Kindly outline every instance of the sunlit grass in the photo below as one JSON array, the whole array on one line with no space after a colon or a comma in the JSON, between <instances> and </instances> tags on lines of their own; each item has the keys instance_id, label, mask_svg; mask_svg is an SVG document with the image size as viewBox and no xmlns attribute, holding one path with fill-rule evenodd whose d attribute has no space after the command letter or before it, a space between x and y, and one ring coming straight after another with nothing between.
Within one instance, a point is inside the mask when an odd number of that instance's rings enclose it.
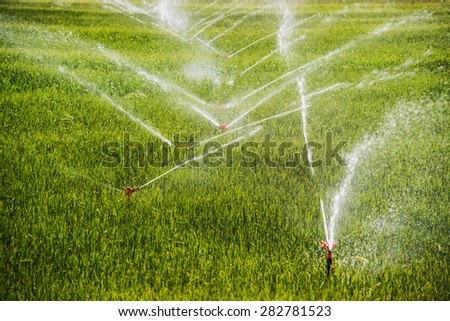
<instances>
[{"instance_id":1,"label":"sunlit grass","mask_svg":"<svg viewBox=\"0 0 450 321\"><path fill-rule=\"evenodd\" d=\"M296 21L318 14L295 31L295 36L305 34L305 40L295 45L287 58L276 54L242 76L241 72L277 47L276 35L227 60L193 40L183 41L150 24L153 19L137 14L145 24L96 4L79 2L60 5L45 3L0 3L0 96L2 127L0 159L3 189L0 194L2 253L2 300L449 300L449 250L448 109L448 4L295 5ZM329 204L347 169L334 162L317 167L314 177L303 162L294 167L282 166L304 147L300 112L263 123L265 129L246 141L258 142L255 152L260 156L252 167L241 166L245 158L235 151L231 166L224 161L217 167L187 165L140 191L129 202L120 188L141 185L176 165L171 162L162 166L140 166L135 152L129 166L104 167L104 143L118 141L121 153L126 132L131 140L162 151L162 143L108 103L103 93L170 139L177 134L186 141L192 133L198 142L219 134L219 130L184 104L190 99L178 91L163 88L137 74L130 66L161 78L206 101L208 106L199 106L221 122L231 122L283 82L276 83L224 112L216 107L235 101L290 71L318 59L314 69L298 72L305 79L307 94L341 82L349 85L309 99L308 132L310 140L325 145L326 133L333 132L333 142L347 141L340 153L345 156L368 136L379 142L360 163L338 225L335 275L328 280L324 272L325 255L318 242L324 237L318 199L323 198ZM273 8L253 17L213 43L219 51L230 54L278 29L280 14ZM242 119L237 127L301 106L295 83L290 85ZM283 159L275 149L271 150L277 166L267 166L262 143L269 132L276 143L293 142ZM209 40L258 6L249 1L239 14L208 28L201 36ZM424 16L369 39L363 37L388 22L398 21L416 12ZM220 3L192 16L192 23L210 15L225 5ZM61 66L97 87L97 92L59 71ZM358 38L362 40L326 61L320 58ZM201 65L210 72L204 78L189 74L189 67ZM199 10L205 3L186 3L182 8L189 13ZM222 145L245 133L240 131L217 139ZM98 48L104 48L127 62L120 64ZM325 159L325 149L313 151L316 159ZM389 119L397 119L398 129L389 127Z\"/></svg>"}]
</instances>

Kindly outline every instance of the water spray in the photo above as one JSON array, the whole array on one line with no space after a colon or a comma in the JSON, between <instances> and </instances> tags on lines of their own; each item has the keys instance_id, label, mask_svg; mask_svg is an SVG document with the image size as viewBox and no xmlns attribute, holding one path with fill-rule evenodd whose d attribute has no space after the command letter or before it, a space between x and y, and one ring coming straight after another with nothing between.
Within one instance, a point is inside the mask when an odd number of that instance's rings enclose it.
<instances>
[{"instance_id":1,"label":"water spray","mask_svg":"<svg viewBox=\"0 0 450 321\"><path fill-rule=\"evenodd\" d=\"M164 92L174 91L187 97L202 105L206 106L210 105L206 101L195 95L187 90L168 80L159 77L138 66L131 63L125 58L121 56L117 53L108 49L101 45L97 45L94 49L115 63L119 66L125 67L140 76L146 81L150 82L160 87Z\"/></svg>"},{"instance_id":2,"label":"water spray","mask_svg":"<svg viewBox=\"0 0 450 321\"><path fill-rule=\"evenodd\" d=\"M278 34L278 31L275 32L270 34L262 37L251 43L236 51L229 55L229 58L231 58L236 55L257 44L262 41L275 36ZM296 28L307 21L314 18L318 16L319 15L314 15L301 21L292 26L292 28Z\"/></svg>"},{"instance_id":3,"label":"water spray","mask_svg":"<svg viewBox=\"0 0 450 321\"><path fill-rule=\"evenodd\" d=\"M248 124L229 130L226 132L207 139L199 143L199 145L203 145L208 142L223 136L242 130L246 128L255 126L273 119L280 118L291 114L302 110L305 107L299 107L294 109L286 111L282 113L270 116ZM228 124L227 128L228 130L230 126ZM310 106L306 106L307 109Z\"/></svg>"},{"instance_id":4,"label":"water spray","mask_svg":"<svg viewBox=\"0 0 450 321\"><path fill-rule=\"evenodd\" d=\"M238 20L230 27L212 39L208 41L208 44L210 44L222 37L227 33L234 29L239 25L245 20L253 16L254 16L267 8L270 5L267 5L257 10L250 14L245 15L244 17L239 20Z\"/></svg>"},{"instance_id":5,"label":"water spray","mask_svg":"<svg viewBox=\"0 0 450 321\"><path fill-rule=\"evenodd\" d=\"M215 1L211 3L202 8L195 12L194 13L194 14L198 14L210 7L216 4L217 2Z\"/></svg>"},{"instance_id":6,"label":"water spray","mask_svg":"<svg viewBox=\"0 0 450 321\"><path fill-rule=\"evenodd\" d=\"M213 118L212 116L205 112L206 111L201 110L192 104L189 104L191 108L192 109L196 112L202 117L211 123L215 126L219 127L221 126L218 121Z\"/></svg>"},{"instance_id":7,"label":"water spray","mask_svg":"<svg viewBox=\"0 0 450 321\"><path fill-rule=\"evenodd\" d=\"M204 25L200 30L196 32L193 36L194 37L198 36L213 25L219 21L220 21L226 18L230 15L230 13L239 9L242 5L243 4L241 4L237 6L229 9L223 14L211 20Z\"/></svg>"},{"instance_id":8,"label":"water spray","mask_svg":"<svg viewBox=\"0 0 450 321\"><path fill-rule=\"evenodd\" d=\"M314 168L312 163L312 157L313 157L311 148L309 143L307 131L307 109L303 108L302 113L302 124L303 134L306 146L307 155L309 167L312 175L314 176L315 174ZM296 78L298 87L299 94L301 99L301 103L302 107L307 107L307 103L305 93L305 81L303 77L301 78Z\"/></svg>"},{"instance_id":9,"label":"water spray","mask_svg":"<svg viewBox=\"0 0 450 321\"><path fill-rule=\"evenodd\" d=\"M192 38L199 42L207 48L214 52L215 53L221 56L225 59L226 56L228 60L228 55L224 53L221 52L197 36L195 36Z\"/></svg>"},{"instance_id":10,"label":"water spray","mask_svg":"<svg viewBox=\"0 0 450 321\"><path fill-rule=\"evenodd\" d=\"M143 128L148 132L154 136L169 144L172 148L174 145L171 141L164 136L155 128L147 124L117 103L108 95L99 89L93 84L83 79L72 72L68 71L63 67L59 65L58 69L60 72L70 77L82 86L95 93L101 97L105 100L111 105L121 112L131 120Z\"/></svg>"},{"instance_id":11,"label":"water spray","mask_svg":"<svg viewBox=\"0 0 450 321\"><path fill-rule=\"evenodd\" d=\"M326 218L324 207L322 199L320 199L320 207L323 219L324 228L326 239L326 241L320 241L320 244L326 249L327 259L327 266L326 264L327 272L327 276L330 276L330 272L334 272L334 267L332 263L332 249L337 245L335 244L330 242L327 223ZM332 244L332 246L329 245Z\"/></svg>"},{"instance_id":12,"label":"water spray","mask_svg":"<svg viewBox=\"0 0 450 321\"><path fill-rule=\"evenodd\" d=\"M279 8L281 12L283 17L282 24L281 24L277 34L277 40L278 50L280 51L281 55L286 56L289 50L291 39L293 31L292 24L293 26L294 16L287 3L284 0L279 2Z\"/></svg>"},{"instance_id":13,"label":"water spray","mask_svg":"<svg viewBox=\"0 0 450 321\"><path fill-rule=\"evenodd\" d=\"M154 19L157 18L154 14L145 10L126 1L108 1L106 2L116 7L116 8L106 5L105 4L105 8L110 9L116 12L119 12L138 22L143 25L148 26L152 26L157 28L175 37L184 42L188 41L184 37L177 32L161 25L153 21L149 22L144 21L135 16L135 14L141 14Z\"/></svg>"},{"instance_id":14,"label":"water spray","mask_svg":"<svg viewBox=\"0 0 450 321\"><path fill-rule=\"evenodd\" d=\"M188 160L170 169L142 185L137 187L131 187L123 188L128 199L131 199L131 195L135 192L143 189L161 178L174 171L194 161L198 161L210 155L215 153L224 148L228 146L236 143L245 138L252 136L261 130L264 127L260 126L230 142L219 147L210 152Z\"/></svg>"},{"instance_id":15,"label":"water spray","mask_svg":"<svg viewBox=\"0 0 450 321\"><path fill-rule=\"evenodd\" d=\"M341 213L346 199L350 191L352 180L358 168L360 158L371 152L371 146L374 141L373 137L369 139L365 138L362 143L358 144L348 157L348 165L347 172L339 188L335 194L332 201L329 227L328 227L322 199L320 201L320 205L323 218L324 228L326 237L326 241L320 241L321 245L327 249L327 275L329 276L331 272L335 270L332 264L332 249L336 246L335 242L336 238L336 227L338 218Z\"/></svg>"},{"instance_id":16,"label":"water spray","mask_svg":"<svg viewBox=\"0 0 450 321\"><path fill-rule=\"evenodd\" d=\"M305 73L308 73L314 71L320 63L329 61L330 59L343 53L354 47L361 42L369 40L403 24L409 20L414 20L420 18L416 13L411 15L407 16L402 19L392 23L392 22L383 25L368 33L351 40L345 44L331 51L326 54L315 59L305 64L290 70L277 78L269 82L247 94L240 98L240 102L244 101L268 87L284 79L294 76L302 70L306 69Z\"/></svg>"},{"instance_id":17,"label":"water spray","mask_svg":"<svg viewBox=\"0 0 450 321\"><path fill-rule=\"evenodd\" d=\"M231 8L232 4L229 4L229 5L222 8L217 11L216 12L209 15L200 20L186 30L187 33L194 30L198 27L204 25L209 19L209 21L214 17L219 16L223 11L228 10Z\"/></svg>"},{"instance_id":18,"label":"water spray","mask_svg":"<svg viewBox=\"0 0 450 321\"><path fill-rule=\"evenodd\" d=\"M273 50L268 54L260 59L251 66L241 72L241 75L243 75L249 71L256 67L264 61L268 59L274 55L275 54L279 52L281 53L283 48L287 48L287 47L291 46L297 42L306 38L305 35L301 35L290 42L284 45L280 48L277 48Z\"/></svg>"},{"instance_id":19,"label":"water spray","mask_svg":"<svg viewBox=\"0 0 450 321\"><path fill-rule=\"evenodd\" d=\"M280 93L281 92L291 83L292 83L292 80L286 82L276 90L270 93L264 97L255 105L249 109L245 111L245 112L235 119L228 124L228 128L232 126L241 120L261 105Z\"/></svg>"}]
</instances>

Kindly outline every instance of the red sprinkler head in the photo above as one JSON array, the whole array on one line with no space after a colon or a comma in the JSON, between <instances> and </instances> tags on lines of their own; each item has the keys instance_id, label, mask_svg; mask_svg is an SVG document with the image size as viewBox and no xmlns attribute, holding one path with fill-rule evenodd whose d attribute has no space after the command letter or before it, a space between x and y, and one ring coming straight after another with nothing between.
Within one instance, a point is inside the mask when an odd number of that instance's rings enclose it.
<instances>
[{"instance_id":1,"label":"red sprinkler head","mask_svg":"<svg viewBox=\"0 0 450 321\"><path fill-rule=\"evenodd\" d=\"M327 264L326 269L327 267L327 272L326 272L328 277L330 276L330 272L331 274L334 270L333 262L332 261L332 250L336 245L334 242L331 247L328 242L320 241L320 243L327 251Z\"/></svg>"},{"instance_id":2,"label":"red sprinkler head","mask_svg":"<svg viewBox=\"0 0 450 321\"><path fill-rule=\"evenodd\" d=\"M222 131L222 135L224 133L227 128L227 124L225 123L223 123L218 126L218 128Z\"/></svg>"},{"instance_id":3,"label":"red sprinkler head","mask_svg":"<svg viewBox=\"0 0 450 321\"><path fill-rule=\"evenodd\" d=\"M141 189L139 188L141 187L122 187L125 193L128 198L129 201L131 199L131 195L135 192Z\"/></svg>"},{"instance_id":4,"label":"red sprinkler head","mask_svg":"<svg viewBox=\"0 0 450 321\"><path fill-rule=\"evenodd\" d=\"M330 247L328 243L329 242L321 241L320 240L320 244L324 247L329 251L331 251L335 246L336 248L336 244L334 242L333 245L331 247L330 249Z\"/></svg>"}]
</instances>

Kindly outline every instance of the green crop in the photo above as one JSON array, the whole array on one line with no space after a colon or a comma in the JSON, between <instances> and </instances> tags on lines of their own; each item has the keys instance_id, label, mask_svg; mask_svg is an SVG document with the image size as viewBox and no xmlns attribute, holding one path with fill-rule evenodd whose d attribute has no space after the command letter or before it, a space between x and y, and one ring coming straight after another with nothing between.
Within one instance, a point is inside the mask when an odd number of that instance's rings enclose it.
<instances>
[{"instance_id":1,"label":"green crop","mask_svg":"<svg viewBox=\"0 0 450 321\"><path fill-rule=\"evenodd\" d=\"M128 14L88 1L50 3L38 2L0 2L0 17L1 193L1 300L449 300L450 273L449 174L448 42L449 8L447 3L299 4L292 7L295 22L308 19L293 30L292 37L305 36L291 47L287 56L276 53L245 73L241 73L277 48L277 36L281 15L275 6L248 17L211 44L216 52L191 36L202 27L180 31L184 41L159 26L160 22L141 13ZM128 200L121 188L142 185L185 160L204 153L204 144L191 151L171 148L117 108L112 101L170 140L188 141L192 135L198 143L221 133L211 121L201 117L191 105L208 113L220 123L229 123L276 91L280 91L233 125L231 130L302 106L295 76L304 78L307 100L308 138L322 147L313 149L314 160L322 160L313 175L304 160L301 111L262 122L263 130L238 142L240 146L253 144L253 162L238 148L220 150L221 156L187 164L137 192ZM325 238L318 200L323 199L328 213L348 169L333 159L326 161L326 137L331 134L333 146L345 141L339 152L344 158L369 139L373 143L362 154L338 219L334 276L325 276L325 254L318 242ZM198 35L205 42L228 30L234 23L261 8L251 0ZM224 1L199 12L207 3L191 1L181 6L193 25L228 5ZM254 125L214 139L224 145L254 129ZM231 57L225 57L272 33L268 38ZM268 134L277 147L268 151L264 144ZM376 36L372 33L383 26L387 29ZM219 108L231 103L236 105L226 110ZM116 147L105 154L105 145ZM287 144L282 155L278 146Z\"/></svg>"}]
</instances>

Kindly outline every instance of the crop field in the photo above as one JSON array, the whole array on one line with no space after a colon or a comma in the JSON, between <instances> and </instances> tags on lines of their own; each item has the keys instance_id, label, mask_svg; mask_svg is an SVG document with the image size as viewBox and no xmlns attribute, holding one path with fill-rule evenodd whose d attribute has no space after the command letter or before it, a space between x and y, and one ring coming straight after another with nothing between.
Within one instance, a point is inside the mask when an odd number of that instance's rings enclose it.
<instances>
[{"instance_id":1,"label":"crop field","mask_svg":"<svg viewBox=\"0 0 450 321\"><path fill-rule=\"evenodd\" d=\"M0 1L0 83L1 133L0 138L1 292L1 300L450 300L449 154L450 148L449 81L450 7L447 2L362 3L273 1L74 1ZM319 241L337 244L333 251L333 270L327 275L326 252Z\"/></svg>"}]
</instances>

